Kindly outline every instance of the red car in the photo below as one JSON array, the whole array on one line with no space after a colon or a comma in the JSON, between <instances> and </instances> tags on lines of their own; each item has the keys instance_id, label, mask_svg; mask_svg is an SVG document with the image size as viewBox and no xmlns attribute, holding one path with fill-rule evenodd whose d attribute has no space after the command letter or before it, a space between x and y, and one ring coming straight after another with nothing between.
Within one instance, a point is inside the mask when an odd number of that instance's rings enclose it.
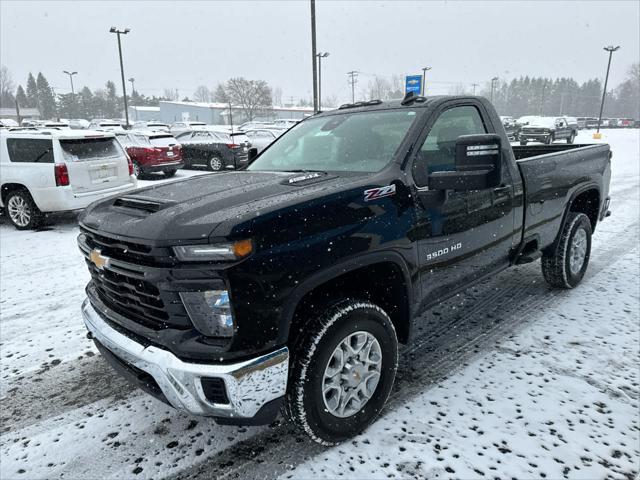
<instances>
[{"instance_id":1,"label":"red car","mask_svg":"<svg viewBox=\"0 0 640 480\"><path fill-rule=\"evenodd\" d=\"M178 169L184 166L181 146L172 135L165 132L151 132L130 131L122 133L116 135L118 139L132 161L135 175L140 178L146 174L160 172L164 173L164 177L170 177L174 175Z\"/></svg>"}]
</instances>

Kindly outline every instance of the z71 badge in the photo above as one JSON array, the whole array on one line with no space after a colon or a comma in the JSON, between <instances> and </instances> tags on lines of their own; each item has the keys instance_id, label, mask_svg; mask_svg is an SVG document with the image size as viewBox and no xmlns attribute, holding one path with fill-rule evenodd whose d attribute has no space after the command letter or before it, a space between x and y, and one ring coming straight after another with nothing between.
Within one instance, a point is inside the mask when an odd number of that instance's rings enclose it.
<instances>
[{"instance_id":1,"label":"z71 badge","mask_svg":"<svg viewBox=\"0 0 640 480\"><path fill-rule=\"evenodd\" d=\"M390 185L383 187L376 188L370 189L364 191L364 201L371 201L380 198L395 195L396 191L396 187L394 183L394 185Z\"/></svg>"}]
</instances>

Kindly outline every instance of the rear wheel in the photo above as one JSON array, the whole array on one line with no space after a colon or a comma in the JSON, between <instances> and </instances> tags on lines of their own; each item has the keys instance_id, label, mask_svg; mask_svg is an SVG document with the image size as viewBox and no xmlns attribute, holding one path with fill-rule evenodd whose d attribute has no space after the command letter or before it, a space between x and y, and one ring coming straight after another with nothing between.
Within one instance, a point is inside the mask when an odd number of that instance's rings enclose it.
<instances>
[{"instance_id":1,"label":"rear wheel","mask_svg":"<svg viewBox=\"0 0 640 480\"><path fill-rule=\"evenodd\" d=\"M324 445L335 445L359 433L375 420L385 404L394 381L397 367L398 346L395 330L389 317L381 308L367 301L345 300L330 308L306 329L307 333L294 351L289 387L285 402L285 412L290 420L315 441Z\"/></svg>"},{"instance_id":2,"label":"rear wheel","mask_svg":"<svg viewBox=\"0 0 640 480\"><path fill-rule=\"evenodd\" d=\"M570 212L568 216L559 241L553 252L542 256L542 270L544 278L551 286L569 289L578 285L582 279L588 266L590 256L592 227L589 219L584 213Z\"/></svg>"},{"instance_id":3,"label":"rear wheel","mask_svg":"<svg viewBox=\"0 0 640 480\"><path fill-rule=\"evenodd\" d=\"M18 190L9 193L6 199L5 208L5 212L7 216L13 224L19 230L36 229L42 225L44 218L44 214L39 210L28 191L24 190Z\"/></svg>"},{"instance_id":4,"label":"rear wheel","mask_svg":"<svg viewBox=\"0 0 640 480\"><path fill-rule=\"evenodd\" d=\"M170 170L166 170L163 172L165 177L167 178L171 178L172 177L176 174L177 170L178 169L168 169Z\"/></svg>"},{"instance_id":5,"label":"rear wheel","mask_svg":"<svg viewBox=\"0 0 640 480\"><path fill-rule=\"evenodd\" d=\"M218 171L222 170L223 166L223 162L222 158L218 155L214 155L209 159L208 164L208 168L212 171Z\"/></svg>"}]
</instances>

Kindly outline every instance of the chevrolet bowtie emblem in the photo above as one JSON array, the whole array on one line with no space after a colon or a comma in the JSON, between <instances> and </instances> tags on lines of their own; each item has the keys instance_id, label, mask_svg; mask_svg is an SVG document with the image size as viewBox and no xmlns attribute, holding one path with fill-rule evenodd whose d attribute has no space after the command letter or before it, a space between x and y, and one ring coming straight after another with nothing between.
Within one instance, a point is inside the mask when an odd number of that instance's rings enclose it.
<instances>
[{"instance_id":1,"label":"chevrolet bowtie emblem","mask_svg":"<svg viewBox=\"0 0 640 480\"><path fill-rule=\"evenodd\" d=\"M101 251L97 249L92 249L89 256L93 264L100 270L102 270L109 265L110 258L101 254Z\"/></svg>"}]
</instances>

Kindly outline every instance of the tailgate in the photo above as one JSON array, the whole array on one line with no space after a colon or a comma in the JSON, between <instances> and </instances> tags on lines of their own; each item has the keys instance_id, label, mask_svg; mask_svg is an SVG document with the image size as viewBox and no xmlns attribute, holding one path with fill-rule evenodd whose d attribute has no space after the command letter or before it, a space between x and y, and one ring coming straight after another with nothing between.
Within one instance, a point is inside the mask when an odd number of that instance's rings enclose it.
<instances>
[{"instance_id":1,"label":"tailgate","mask_svg":"<svg viewBox=\"0 0 640 480\"><path fill-rule=\"evenodd\" d=\"M129 173L127 160L124 152L114 137L96 137L98 138L64 139L59 140L63 158L69 173L70 184L74 193L84 193L112 188L130 183Z\"/></svg>"}]
</instances>

